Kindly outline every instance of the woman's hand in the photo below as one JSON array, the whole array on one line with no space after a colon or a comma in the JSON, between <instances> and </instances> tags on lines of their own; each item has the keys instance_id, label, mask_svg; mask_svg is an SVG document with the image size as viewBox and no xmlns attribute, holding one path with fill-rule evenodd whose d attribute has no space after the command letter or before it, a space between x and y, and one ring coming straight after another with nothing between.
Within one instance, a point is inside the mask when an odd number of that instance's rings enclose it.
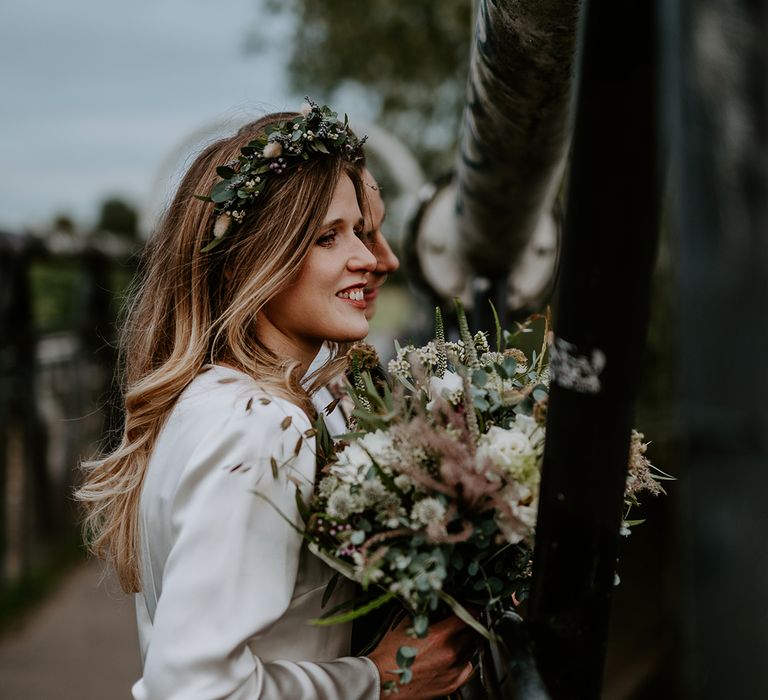
<instances>
[{"instance_id":1,"label":"woman's hand","mask_svg":"<svg viewBox=\"0 0 768 700\"><path fill-rule=\"evenodd\" d=\"M405 633L411 622L407 617L395 628L387 632L378 645L368 656L376 665L383 683L392 680L398 681L397 700L427 700L448 695L468 681L474 671L470 659L478 647L479 636L454 615L444 620L430 625L429 634L423 639L417 639ZM400 685L397 670L396 654L400 646L416 647L418 651L412 667L413 677L409 684Z\"/></svg>"}]
</instances>

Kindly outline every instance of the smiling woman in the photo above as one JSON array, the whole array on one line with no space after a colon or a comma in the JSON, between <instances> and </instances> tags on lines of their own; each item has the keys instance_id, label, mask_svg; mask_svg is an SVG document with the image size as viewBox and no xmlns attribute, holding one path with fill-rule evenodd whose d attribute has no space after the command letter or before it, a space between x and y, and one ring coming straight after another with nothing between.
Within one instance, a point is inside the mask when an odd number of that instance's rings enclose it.
<instances>
[{"instance_id":1,"label":"smiling woman","mask_svg":"<svg viewBox=\"0 0 768 700\"><path fill-rule=\"evenodd\" d=\"M305 371L318 352L323 342L329 339L337 342L354 341L367 335L368 327L365 312L367 305L362 290L366 287L370 273L376 268L377 261L363 238L364 223L354 182L345 173L339 180L314 247L310 250L296 279L290 287L279 293L266 304L256 331L257 337L266 345L278 350L283 356L293 355L302 358L302 365Z\"/></svg>"},{"instance_id":2,"label":"smiling woman","mask_svg":"<svg viewBox=\"0 0 768 700\"><path fill-rule=\"evenodd\" d=\"M114 452L85 465L86 479L77 497L85 504L91 549L114 564L124 589L135 594L144 674L132 690L136 700L196 698L277 698L379 699L381 670L394 668L396 649L411 641L402 626L388 633L367 658L349 656L350 626L307 627L307 621L322 614L323 592L332 572L302 545L296 489L303 500L311 495L316 475L310 392L338 372L333 359L315 377L308 393L302 385L303 375L323 343L338 349L368 333L365 293L377 268L363 215L362 142L329 109L310 102L298 113L272 114L207 147L191 165L147 251L121 340L125 382L125 425L121 444ZM434 629L417 682L402 689L401 699L434 697L448 693L467 677L471 638L462 623L452 618ZM351 592L339 586L327 602L330 607L344 602Z\"/></svg>"}]
</instances>

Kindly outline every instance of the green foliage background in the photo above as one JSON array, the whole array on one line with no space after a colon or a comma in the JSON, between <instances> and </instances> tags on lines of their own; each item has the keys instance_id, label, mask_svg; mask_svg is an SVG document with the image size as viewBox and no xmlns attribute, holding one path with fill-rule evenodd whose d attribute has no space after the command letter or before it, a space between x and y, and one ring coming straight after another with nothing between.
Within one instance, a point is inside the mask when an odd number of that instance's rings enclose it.
<instances>
[{"instance_id":1,"label":"green foliage background","mask_svg":"<svg viewBox=\"0 0 768 700\"><path fill-rule=\"evenodd\" d=\"M292 16L296 32L290 49L289 76L293 90L333 102L338 93L346 89L362 91L374 111L373 119L402 139L417 155L428 175L436 175L451 164L458 134L464 96L472 31L471 2L467 0L370 0L366 2L351 0L264 0L265 11L273 15ZM255 51L269 49L268 21L252 29L248 44Z\"/></svg>"}]
</instances>

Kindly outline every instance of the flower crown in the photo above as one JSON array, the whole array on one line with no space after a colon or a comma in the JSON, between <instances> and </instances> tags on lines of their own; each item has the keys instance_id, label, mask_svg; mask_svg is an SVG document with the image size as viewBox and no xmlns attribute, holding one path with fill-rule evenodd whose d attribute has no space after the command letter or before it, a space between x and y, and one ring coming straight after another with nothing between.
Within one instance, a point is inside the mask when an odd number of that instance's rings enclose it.
<instances>
[{"instance_id":1,"label":"flower crown","mask_svg":"<svg viewBox=\"0 0 768 700\"><path fill-rule=\"evenodd\" d=\"M213 239L203 248L203 252L211 250L221 242L236 224L241 223L246 213L245 208L257 200L270 176L283 174L287 168L301 163L319 155L338 154L353 163L363 158L362 147L367 137L358 139L350 129L346 114L343 123L338 121L338 115L327 106L320 106L306 97L299 114L290 120L265 126L264 133L241 148L241 156L215 169L222 179L215 184L208 195L194 195L200 200L213 203L217 214L213 231Z\"/></svg>"}]
</instances>

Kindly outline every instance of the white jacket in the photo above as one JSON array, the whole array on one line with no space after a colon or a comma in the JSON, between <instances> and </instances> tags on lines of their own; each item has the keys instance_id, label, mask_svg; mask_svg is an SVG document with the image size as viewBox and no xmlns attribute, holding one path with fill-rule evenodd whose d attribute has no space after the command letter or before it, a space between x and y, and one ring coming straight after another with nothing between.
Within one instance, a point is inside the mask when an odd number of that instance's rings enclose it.
<instances>
[{"instance_id":1,"label":"white jacket","mask_svg":"<svg viewBox=\"0 0 768 700\"><path fill-rule=\"evenodd\" d=\"M140 503L141 569L143 592L135 596L144 675L132 688L135 700L305 700L379 700L379 676L374 664L368 658L348 656L351 625L320 627L308 626L308 620L322 615L321 598L332 571L306 550L301 537L286 520L301 524L295 497L297 483L306 501L312 489L315 469L314 439L300 439L310 425L305 413L288 401L266 395L251 378L232 369L216 366L198 376L182 394L159 436L148 467ZM327 605L326 610L349 596L349 587L342 587Z\"/></svg>"}]
</instances>

